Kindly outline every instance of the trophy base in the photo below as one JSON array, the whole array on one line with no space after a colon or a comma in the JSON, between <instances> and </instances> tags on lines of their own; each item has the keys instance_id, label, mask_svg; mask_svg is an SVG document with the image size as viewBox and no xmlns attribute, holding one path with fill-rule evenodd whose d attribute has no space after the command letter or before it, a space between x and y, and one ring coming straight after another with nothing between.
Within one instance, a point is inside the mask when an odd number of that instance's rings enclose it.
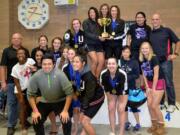
<instances>
[{"instance_id":1,"label":"trophy base","mask_svg":"<svg viewBox=\"0 0 180 135\"><path fill-rule=\"evenodd\" d=\"M108 38L109 36L109 34L107 33L103 33L100 35L104 38Z\"/></svg>"}]
</instances>

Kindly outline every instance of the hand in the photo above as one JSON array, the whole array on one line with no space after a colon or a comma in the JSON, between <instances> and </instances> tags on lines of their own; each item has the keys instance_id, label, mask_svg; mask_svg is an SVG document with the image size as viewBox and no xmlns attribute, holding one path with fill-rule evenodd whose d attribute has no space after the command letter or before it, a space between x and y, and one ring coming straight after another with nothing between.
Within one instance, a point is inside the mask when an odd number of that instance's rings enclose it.
<instances>
[{"instance_id":1,"label":"hand","mask_svg":"<svg viewBox=\"0 0 180 135\"><path fill-rule=\"evenodd\" d=\"M41 115L38 111L36 112L32 112L32 120L34 124L37 124L39 119L41 119Z\"/></svg>"},{"instance_id":2,"label":"hand","mask_svg":"<svg viewBox=\"0 0 180 135\"><path fill-rule=\"evenodd\" d=\"M68 112L63 110L60 114L60 118L63 123L67 123L69 119L69 115Z\"/></svg>"},{"instance_id":3,"label":"hand","mask_svg":"<svg viewBox=\"0 0 180 135\"><path fill-rule=\"evenodd\" d=\"M103 26L101 24L101 20L99 18L98 21L97 21L100 26Z\"/></svg>"},{"instance_id":4,"label":"hand","mask_svg":"<svg viewBox=\"0 0 180 135\"><path fill-rule=\"evenodd\" d=\"M111 37L107 38L107 40L113 40L115 38L113 36L109 36Z\"/></svg>"},{"instance_id":5,"label":"hand","mask_svg":"<svg viewBox=\"0 0 180 135\"><path fill-rule=\"evenodd\" d=\"M101 41L105 41L105 38L104 38L100 36L99 37L100 42Z\"/></svg>"},{"instance_id":6,"label":"hand","mask_svg":"<svg viewBox=\"0 0 180 135\"><path fill-rule=\"evenodd\" d=\"M1 88L4 92L5 91L7 90L7 86L6 82L1 82Z\"/></svg>"},{"instance_id":7,"label":"hand","mask_svg":"<svg viewBox=\"0 0 180 135\"><path fill-rule=\"evenodd\" d=\"M168 56L168 60L172 60L172 61L176 59L177 56L174 54Z\"/></svg>"},{"instance_id":8,"label":"hand","mask_svg":"<svg viewBox=\"0 0 180 135\"><path fill-rule=\"evenodd\" d=\"M30 67L31 72L36 72L37 71L37 67L36 67L32 65L28 65L29 69Z\"/></svg>"}]
</instances>

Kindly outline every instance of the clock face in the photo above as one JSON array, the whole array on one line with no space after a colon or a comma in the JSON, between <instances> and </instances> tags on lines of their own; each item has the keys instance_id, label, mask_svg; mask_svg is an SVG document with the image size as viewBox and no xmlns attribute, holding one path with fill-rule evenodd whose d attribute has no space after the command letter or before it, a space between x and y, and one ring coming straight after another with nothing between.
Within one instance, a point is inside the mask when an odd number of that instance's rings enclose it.
<instances>
[{"instance_id":1,"label":"clock face","mask_svg":"<svg viewBox=\"0 0 180 135\"><path fill-rule=\"evenodd\" d=\"M49 8L47 3L43 0L24 0L19 4L18 9L18 19L19 21L25 28L30 29L39 29L41 28L46 24L49 19Z\"/></svg>"}]
</instances>

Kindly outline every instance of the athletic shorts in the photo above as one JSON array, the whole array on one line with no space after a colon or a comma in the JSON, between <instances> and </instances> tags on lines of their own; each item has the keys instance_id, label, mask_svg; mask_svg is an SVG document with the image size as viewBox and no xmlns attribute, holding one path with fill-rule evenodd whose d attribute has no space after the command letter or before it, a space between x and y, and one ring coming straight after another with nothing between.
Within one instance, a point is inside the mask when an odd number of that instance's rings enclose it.
<instances>
[{"instance_id":1,"label":"athletic shorts","mask_svg":"<svg viewBox=\"0 0 180 135\"><path fill-rule=\"evenodd\" d=\"M156 90L165 90L166 88L165 80L163 79L159 79L156 86ZM152 81L148 81L148 85L151 90L152 88L153 82Z\"/></svg>"},{"instance_id":2,"label":"athletic shorts","mask_svg":"<svg viewBox=\"0 0 180 135\"><path fill-rule=\"evenodd\" d=\"M115 57L116 59L120 59L121 58L122 48L119 46L117 46L113 47L108 45L104 47L105 49L105 59L107 59L111 57Z\"/></svg>"},{"instance_id":3,"label":"athletic shorts","mask_svg":"<svg viewBox=\"0 0 180 135\"><path fill-rule=\"evenodd\" d=\"M129 90L123 90L119 91L116 91L116 93L113 93L113 91L106 91L104 92L109 92L110 94L119 96L120 95L128 95L129 94Z\"/></svg>"},{"instance_id":4,"label":"athletic shorts","mask_svg":"<svg viewBox=\"0 0 180 135\"><path fill-rule=\"evenodd\" d=\"M104 100L103 100L97 104L91 106L91 105L87 108L85 110L81 110L81 112L83 112L85 116L86 116L92 119L97 113L104 102Z\"/></svg>"},{"instance_id":5,"label":"athletic shorts","mask_svg":"<svg viewBox=\"0 0 180 135\"><path fill-rule=\"evenodd\" d=\"M94 44L88 44L87 47L88 52L94 51L97 52L104 52L103 47L100 43L99 45L97 44L98 45Z\"/></svg>"}]
</instances>

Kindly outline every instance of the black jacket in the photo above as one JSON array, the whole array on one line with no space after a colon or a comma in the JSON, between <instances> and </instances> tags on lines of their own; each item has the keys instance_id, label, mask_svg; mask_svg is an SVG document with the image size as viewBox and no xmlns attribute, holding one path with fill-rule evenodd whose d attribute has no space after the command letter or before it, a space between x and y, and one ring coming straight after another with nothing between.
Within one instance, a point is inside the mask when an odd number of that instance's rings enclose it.
<instances>
[{"instance_id":1,"label":"black jacket","mask_svg":"<svg viewBox=\"0 0 180 135\"><path fill-rule=\"evenodd\" d=\"M74 36L76 36L75 33L71 33L73 32L69 29L65 32L64 37L63 39L65 43L66 44L73 48L78 50L83 47L85 46L85 40L84 33L81 29L77 34L77 37Z\"/></svg>"},{"instance_id":2,"label":"black jacket","mask_svg":"<svg viewBox=\"0 0 180 135\"><path fill-rule=\"evenodd\" d=\"M110 73L108 69L106 69L102 71L100 77L101 84L102 84L104 89L106 92L110 92L111 94L120 95L127 95L128 93L127 75L123 70L119 69L117 70L115 75L116 83L115 87L114 89L110 81ZM115 89L116 91L116 93L112 93L114 92L111 90Z\"/></svg>"},{"instance_id":3,"label":"black jacket","mask_svg":"<svg viewBox=\"0 0 180 135\"><path fill-rule=\"evenodd\" d=\"M100 34L101 36L101 32L100 27L98 23L90 19L86 19L85 21L84 19L83 26L82 24L85 35L85 42L88 44L98 45L102 43L101 42L99 39Z\"/></svg>"},{"instance_id":4,"label":"black jacket","mask_svg":"<svg viewBox=\"0 0 180 135\"><path fill-rule=\"evenodd\" d=\"M62 70L66 75L69 80L69 81L74 81L74 73L72 75L70 75L70 70L69 70L70 64L68 63L68 64L66 64L62 67ZM74 71L73 72L74 72Z\"/></svg>"},{"instance_id":5,"label":"black jacket","mask_svg":"<svg viewBox=\"0 0 180 135\"><path fill-rule=\"evenodd\" d=\"M95 104L100 100L104 101L104 92L100 85L98 84L96 79L95 77L87 66L85 66L84 70L80 73L81 75L81 80L80 95L78 97L81 103L81 107L83 108L87 108L89 106L97 105Z\"/></svg>"},{"instance_id":6,"label":"black jacket","mask_svg":"<svg viewBox=\"0 0 180 135\"><path fill-rule=\"evenodd\" d=\"M111 24L107 27L107 31L110 35L114 36L112 34L112 32L115 32L115 35L113 40L108 40L108 45L111 46L118 46L122 47L122 41L124 37L125 39L126 34L124 32L125 24L124 20L120 19L121 20L116 20L116 26L113 31L112 22L112 21L111 19Z\"/></svg>"},{"instance_id":7,"label":"black jacket","mask_svg":"<svg viewBox=\"0 0 180 135\"><path fill-rule=\"evenodd\" d=\"M161 63L167 60L168 56L173 53L173 46L172 48L173 43L176 43L180 41L179 39L171 29L166 27L161 26L161 27L157 29L153 29L150 34L150 42L151 42L154 53L156 54L160 62Z\"/></svg>"}]
</instances>

